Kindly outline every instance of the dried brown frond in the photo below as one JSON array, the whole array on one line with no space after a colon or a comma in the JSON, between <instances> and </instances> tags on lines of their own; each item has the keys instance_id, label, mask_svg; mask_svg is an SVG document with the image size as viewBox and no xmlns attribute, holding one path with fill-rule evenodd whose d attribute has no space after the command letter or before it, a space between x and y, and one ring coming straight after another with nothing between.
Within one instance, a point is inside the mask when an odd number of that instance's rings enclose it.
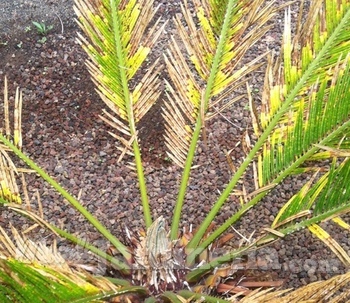
<instances>
[{"instance_id":1,"label":"dried brown frond","mask_svg":"<svg viewBox=\"0 0 350 303\"><path fill-rule=\"evenodd\" d=\"M325 281L320 281L309 284L292 291L290 289L273 291L273 289L261 290L257 290L242 298L238 295L230 298L230 302L253 303L312 303L310 302L325 303L348 302L350 299L350 272L345 274L335 276Z\"/></svg>"},{"instance_id":2,"label":"dried brown frond","mask_svg":"<svg viewBox=\"0 0 350 303\"><path fill-rule=\"evenodd\" d=\"M14 106L13 121L13 132L12 134L10 124L11 124L10 113L10 106L8 94L8 83L6 75L4 81L4 116L5 134L7 138L13 137L13 144L19 148L23 147L22 146L22 135L21 128L22 106L23 98L22 93L18 87L15 94L13 108Z\"/></svg>"},{"instance_id":3,"label":"dried brown frond","mask_svg":"<svg viewBox=\"0 0 350 303\"><path fill-rule=\"evenodd\" d=\"M70 271L70 268L68 264L57 250L55 242L49 247L42 243L36 243L28 239L24 234L20 235L18 231L11 225L12 236L13 234L14 243L4 229L0 227L0 251L1 257L6 258L14 258L18 261L29 263L34 263L36 262L42 265L46 265L55 268L61 268L59 270Z\"/></svg>"}]
</instances>

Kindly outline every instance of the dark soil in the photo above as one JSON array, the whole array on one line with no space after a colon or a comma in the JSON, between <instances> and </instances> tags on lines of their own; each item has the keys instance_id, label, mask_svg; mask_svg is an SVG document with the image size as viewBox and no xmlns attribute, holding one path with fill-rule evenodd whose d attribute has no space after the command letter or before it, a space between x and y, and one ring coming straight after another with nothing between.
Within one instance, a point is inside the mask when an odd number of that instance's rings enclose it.
<instances>
[{"instance_id":1,"label":"dark soil","mask_svg":"<svg viewBox=\"0 0 350 303\"><path fill-rule=\"evenodd\" d=\"M3 87L4 75L8 76L10 92L14 92L17 86L21 87L24 94L23 121L24 151L74 195L79 196L85 207L94 214L115 234L121 234L126 224L131 229L142 226L142 214L136 181L131 171L125 165L116 162L120 153L117 149L118 143L107 133L108 128L98 117L105 106L98 96L84 64L86 56L76 41L78 27L73 19L72 0L23 1L3 0L0 4L0 15L6 14L7 18L0 21L0 87ZM199 146L195 163L198 167L194 168L183 214L183 225L198 225L211 208L212 204L230 179L231 173L225 152L232 149L231 157L237 165L244 156L241 142L245 131L251 124L245 98L241 101L221 116L208 123L208 148L204 148L203 143ZM256 253L252 258L266 260L267 266L258 270L270 273L277 273L278 278L286 279L286 287L295 287L344 272L345 268L331 251L307 231L302 231L296 235L291 235ZM175 201L181 170L168 160L164 146L161 107L164 96L142 120L139 127L144 165L154 219L161 215L170 218ZM46 220L63 226L69 231L87 239L102 248L109 247L97 232L73 209L66 204L61 197L34 175L30 175L27 179L31 204L36 205L36 190L40 193ZM290 179L274 190L261 204L247 214L235 228L247 238L255 231L269 225L280 208L302 184L304 179ZM251 58L268 49L279 49L283 12L275 21L275 27L250 54ZM58 248L68 259L80 262L95 262L92 257L62 241ZM14 213L2 210L0 217L1 225L6 226L11 223L24 229L32 224L20 218ZM232 195L217 218L217 223L221 223L239 208L239 197ZM159 13L168 19L180 12L179 1L158 1L161 6ZM350 242L348 236L341 233L335 225L328 223L328 230L350 254ZM151 55L153 59L161 55L174 28L170 24ZM53 25L53 29L47 33L45 43L32 25L31 21L42 21L47 25ZM263 82L263 70L250 81L253 88L260 89ZM248 174L244 183L247 189L252 189L252 178ZM238 234L232 246L237 246L242 239ZM40 229L35 236L42 238L47 234Z\"/></svg>"}]
</instances>

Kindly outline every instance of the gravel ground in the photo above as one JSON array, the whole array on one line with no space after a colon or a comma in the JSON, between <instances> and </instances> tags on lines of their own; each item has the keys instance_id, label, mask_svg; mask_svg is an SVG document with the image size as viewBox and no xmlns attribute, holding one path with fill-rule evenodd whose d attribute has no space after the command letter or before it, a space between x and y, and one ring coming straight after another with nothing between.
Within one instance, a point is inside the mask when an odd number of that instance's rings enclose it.
<instances>
[{"instance_id":1,"label":"gravel ground","mask_svg":"<svg viewBox=\"0 0 350 303\"><path fill-rule=\"evenodd\" d=\"M81 202L93 213L115 234L120 234L125 224L131 229L142 225L142 217L137 186L133 175L128 168L116 162L119 156L116 148L118 144L107 132L108 128L97 118L104 106L95 92L84 63L86 57L75 40L78 28L73 19L72 0L7 0L0 2L0 16L7 16L0 19L0 87L2 87L4 75L8 75L11 92L17 86L22 87L25 96L23 119L24 151L74 195L81 195ZM246 128L250 126L249 113L246 108L246 99L208 124L209 143L207 151L200 144L195 162L198 166L193 172L187 196L182 224L198 225L228 181L231 175L224 151L233 149L231 156L237 165L244 156L240 142ZM345 268L333 253L307 231L303 231L297 235L291 235L269 247L261 250L253 257L267 261L267 267L259 269L265 272L273 273L286 280L285 287L295 287L344 272ZM164 145L161 139L162 119L160 115L161 101L141 121L140 131L147 183L154 217L164 215L167 219L171 216L181 171L167 160ZM108 246L86 222L55 193L36 176L32 175L27 179L31 201L36 202L35 191L39 191L46 219L64 226L69 231L87 239L102 248ZM288 179L271 193L260 205L248 213L235 228L246 237L263 226L270 224L280 207L301 186L306 176L296 179ZM278 49L283 13L275 21L275 26L264 38L262 44L253 48L250 56L254 56L268 49ZM59 245L59 250L70 260L93 260L80 249L75 250L63 240ZM217 223L222 222L238 209L239 199L232 195L217 218ZM23 228L29 227L30 223L3 209L0 216L1 226L7 226L9 221ZM166 19L180 12L178 1L158 1L161 13ZM329 222L327 229L350 254L350 239L335 226ZM38 42L41 38L33 28L32 21L40 21L55 27L47 34L45 43ZM173 30L170 24L150 58L155 58L161 54ZM253 88L260 89L263 79L263 71L250 80ZM251 189L252 179L248 174L245 180L246 188ZM41 239L47 234L40 229L35 235ZM238 245L238 236L232 245Z\"/></svg>"}]
</instances>

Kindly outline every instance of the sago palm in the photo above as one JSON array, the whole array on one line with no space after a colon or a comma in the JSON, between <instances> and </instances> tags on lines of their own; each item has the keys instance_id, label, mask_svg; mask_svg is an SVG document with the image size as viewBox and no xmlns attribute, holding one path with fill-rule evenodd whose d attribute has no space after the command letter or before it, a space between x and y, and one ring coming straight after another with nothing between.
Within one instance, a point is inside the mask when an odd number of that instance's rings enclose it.
<instances>
[{"instance_id":1,"label":"sago palm","mask_svg":"<svg viewBox=\"0 0 350 303\"><path fill-rule=\"evenodd\" d=\"M304 300L322 298L321 291L314 296L306 289L293 293L249 290L248 284L232 278L244 262L239 257L306 227L327 244L346 266L350 264L350 256L320 227L319 222L332 220L349 231L349 227L339 216L350 211L349 155L350 101L350 1L312 0L305 16L302 2L294 34L292 34L290 9L285 7L285 21L281 55L265 54L248 63L242 61L246 53L269 29L268 23L278 10L274 2L238 0L193 0L193 15L186 0L181 6L182 16L169 21L176 25L177 35L171 38L163 59L150 63L146 60L166 24L153 19L156 12L153 1L139 0L75 0L78 22L86 37L79 35L79 41L89 56L87 66L101 98L110 109L100 117L115 130L110 134L120 141L120 162L126 155L134 161L128 164L137 174L146 232L126 230L127 243L123 243L108 230L73 197L23 153L20 149L18 127L12 141L9 125L0 139L4 144L5 164L0 167L6 172L17 171L7 155L9 149L48 182L100 232L114 247L117 253L111 255L46 221L30 209L14 205L21 200L16 194L14 173L7 174L9 182L1 184L3 189L2 202L12 209L29 217L58 235L72 241L105 259L124 279L109 278L109 283L102 279L100 285L86 273L72 272L92 285L94 291L82 293L80 303L102 298L108 288L108 298L135 302L147 297L147 303L161 300L175 302L234 302L239 296L246 295L243 302L272 302L273 297L290 302L298 296ZM262 56L267 58L265 81L260 103L252 99L248 84L247 101L252 117L255 140L217 201L207 201L212 207L203 222L193 230L180 231L181 216L197 145L201 139L206 142L205 126L208 120L235 106L234 102L243 96L233 97L238 87L245 86L249 75L262 65ZM165 141L174 164L184 168L172 218L152 218L139 144L138 124L160 95L161 81L165 81L167 98L163 111L165 123ZM287 177L307 172L312 176L280 210L272 224L259 232L257 237L235 249L225 246L232 236L226 232L248 211L254 211L254 205L265 203L264 197ZM9 270L23 273L26 269L47 285L58 282L69 287L75 280L49 274L50 268L35 268L38 258L13 261L17 258L15 246L3 232L2 244L13 248L2 251L3 266L0 280L6 287ZM216 227L211 224L251 166L255 172L255 190L247 195L237 211L221 225ZM27 283L29 275L9 277L17 286L3 298L14 298L21 295L20 285ZM162 60L166 66L168 80L160 79ZM333 280L321 284L334 294L339 288L331 288ZM349 274L338 278L341 286L349 281ZM46 291L59 297L61 293L53 286ZM29 248L31 242L21 241ZM267 286L279 286L278 281ZM72 268L57 271L65 273ZM341 296L350 296L345 290ZM170 230L166 222L171 221ZM210 295L221 295L222 299ZM214 252L220 248L221 254Z\"/></svg>"}]
</instances>

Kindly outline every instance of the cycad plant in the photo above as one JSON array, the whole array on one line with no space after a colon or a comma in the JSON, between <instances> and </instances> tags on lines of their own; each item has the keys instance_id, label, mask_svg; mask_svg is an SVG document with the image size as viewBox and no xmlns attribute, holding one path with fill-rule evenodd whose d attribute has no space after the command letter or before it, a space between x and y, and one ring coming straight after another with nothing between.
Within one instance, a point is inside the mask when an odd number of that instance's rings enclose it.
<instances>
[{"instance_id":1,"label":"cycad plant","mask_svg":"<svg viewBox=\"0 0 350 303\"><path fill-rule=\"evenodd\" d=\"M277 8L274 2L238 0L195 0L191 2L194 14L185 0L181 6L182 16L169 21L176 25L177 35L171 38L163 59L151 63L146 59L167 24L153 18L157 11L152 0L75 0L75 9L83 35L79 35L79 41L89 56L87 66L101 98L110 109L100 117L115 130L110 134L120 141L120 162L126 156L133 161L126 163L136 172L144 218L145 231L126 231L127 243L123 243L108 230L71 195L20 150L18 128L12 141L7 121L6 132L0 135L6 162L1 166L5 172L17 171L7 154L9 149L52 186L96 228L114 247L118 254L111 255L48 222L28 208L22 208L13 203L21 201L11 184L15 184L15 173L7 174L9 182L3 184L2 202L16 211L29 217L58 235L80 245L106 260L121 275L104 280L66 267L55 271L78 276L88 284L80 284L80 300L75 296L67 299L54 284L66 285L68 293L75 280L52 274L50 267L36 267L41 259L36 257L19 259L16 247L3 231L2 269L1 284L6 290L1 300L25 302L26 298L21 296L22 284L31 285L29 274L36 275L39 285L47 285L46 291L65 302L87 302L112 298L116 302L136 302L147 298L147 302L163 301L178 302L234 302L239 296L248 295L244 300L254 302L270 302L273 297L285 296L284 292L250 292L248 283L233 277L244 264L240 256L305 227L325 242L346 265L350 265L350 256L320 227L319 222L332 220L349 231L349 227L339 216L350 211L349 153L350 107L349 55L350 47L350 1L311 0L307 14L302 2L294 34L292 35L289 3ZM239 87L247 87L247 105L251 111L254 133L246 135L253 138L244 159L235 170L231 179L216 201L208 201L208 205L213 205L203 222L193 230L180 230L182 211L186 193L197 147L200 140L206 142L206 122L226 110L230 110L241 97L235 94ZM166 85L166 97L163 112L166 145L173 163L183 168L182 176L172 218L152 218L147 191L138 130L138 123L160 96L162 80ZM233 236L226 231L259 203L264 203L264 197L287 177L304 173L311 175L304 185L280 210L271 225L258 232L257 237L235 249L224 246ZM285 9L285 21L281 55L265 54L248 63L243 60L247 52L269 29L269 22L279 9ZM255 172L255 190L248 194L236 212L221 225L216 227L211 224L249 169ZM249 75L264 64L262 58L267 58L265 80L260 103L253 100L247 84ZM15 233L16 242L21 243L21 251L32 248L35 244L21 238ZM53 302L38 294L29 302ZM168 80L161 79L162 60L166 67ZM306 291L301 298L319 300ZM333 281L325 284L333 295L339 288L330 289ZM280 286L273 282L254 286ZM345 285L349 279L347 275L340 278Z\"/></svg>"}]
</instances>

